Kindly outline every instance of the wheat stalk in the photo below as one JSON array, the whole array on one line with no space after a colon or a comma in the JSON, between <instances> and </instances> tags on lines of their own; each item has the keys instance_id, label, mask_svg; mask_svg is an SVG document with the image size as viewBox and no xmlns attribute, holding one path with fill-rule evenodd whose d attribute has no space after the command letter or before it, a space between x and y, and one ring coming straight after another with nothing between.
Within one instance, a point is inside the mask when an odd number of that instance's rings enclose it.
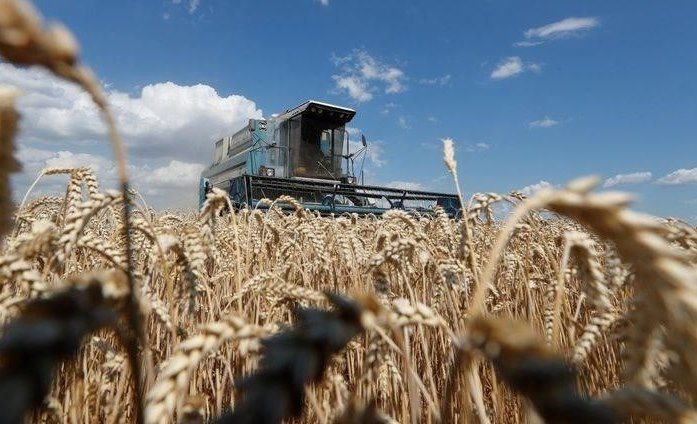
<instances>
[{"instance_id":1,"label":"wheat stalk","mask_svg":"<svg viewBox=\"0 0 697 424\"><path fill-rule=\"evenodd\" d=\"M39 405L48 391L53 374L60 361L74 354L85 335L101 327L113 325L115 318L114 311L121 308L127 291L124 273L103 273L75 280L66 281L66 289L51 294L45 298L35 300L25 305L20 315L7 325L0 340L0 391L7 401L0 411L0 422L20 422L30 407Z\"/></svg>"},{"instance_id":2,"label":"wheat stalk","mask_svg":"<svg viewBox=\"0 0 697 424\"><path fill-rule=\"evenodd\" d=\"M9 174L19 170L19 164L14 157L14 139L17 127L19 116L15 109L14 104L18 92L7 87L0 86L0 186L0 235L7 233L12 226L11 217L14 209L12 204Z\"/></svg>"},{"instance_id":3,"label":"wheat stalk","mask_svg":"<svg viewBox=\"0 0 697 424\"><path fill-rule=\"evenodd\" d=\"M167 423L176 405L177 397L187 391L190 375L200 361L218 350L223 344L233 340L247 340L253 343L266 334L265 329L247 323L243 318L232 316L224 320L202 326L199 334L181 343L160 372L154 385L148 392L146 399L145 419L146 423Z\"/></svg>"}]
</instances>

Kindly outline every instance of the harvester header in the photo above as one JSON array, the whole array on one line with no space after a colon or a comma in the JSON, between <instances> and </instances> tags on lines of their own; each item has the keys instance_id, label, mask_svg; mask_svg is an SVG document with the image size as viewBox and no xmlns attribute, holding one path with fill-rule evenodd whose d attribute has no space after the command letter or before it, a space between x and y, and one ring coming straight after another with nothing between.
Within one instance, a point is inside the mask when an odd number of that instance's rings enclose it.
<instances>
[{"instance_id":1,"label":"harvester header","mask_svg":"<svg viewBox=\"0 0 697 424\"><path fill-rule=\"evenodd\" d=\"M424 213L432 212L436 205L443 207L449 215L456 215L460 208L456 195L448 194L363 185L363 166L368 145L364 136L354 145L357 149L352 152L347 125L357 113L352 109L310 100L268 119L250 119L246 126L230 136L215 141L212 164L201 174L199 202L204 202L206 193L215 186L228 192L235 207L266 207L261 199L274 200L283 195L294 197L308 209L326 214L347 212L380 214L390 209L402 209ZM357 175L355 168L360 160L360 170Z\"/></svg>"}]
</instances>

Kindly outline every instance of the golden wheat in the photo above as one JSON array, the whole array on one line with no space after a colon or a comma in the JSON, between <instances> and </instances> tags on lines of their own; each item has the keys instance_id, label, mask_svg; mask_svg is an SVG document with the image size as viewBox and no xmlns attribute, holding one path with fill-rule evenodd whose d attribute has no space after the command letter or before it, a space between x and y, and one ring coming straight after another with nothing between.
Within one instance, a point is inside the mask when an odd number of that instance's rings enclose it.
<instances>
[{"instance_id":1,"label":"golden wheat","mask_svg":"<svg viewBox=\"0 0 697 424\"><path fill-rule=\"evenodd\" d=\"M249 422L256 418L302 422L621 422L636 418L649 422L695 422L697 378L697 230L683 221L642 216L627 209L632 199L621 193L593 193L597 178L582 178L561 189L546 189L529 198L519 192L475 194L466 205L459 186L453 140L443 140L445 166L453 176L464 213L453 219L437 206L429 216L394 210L380 217L349 214L326 217L304 210L301 203L288 196L264 200L254 209L236 210L223 190L212 189L199 213L159 213L149 208L142 197L128 188L124 155L103 94L88 70L78 63L77 43L62 26L45 27L28 3L18 0L0 0L0 54L13 63L42 66L84 88L103 112L119 165L120 192L103 190L89 167L44 169L36 179L68 177L64 193L30 199L31 187L14 211L7 176L18 169L13 153L17 114L14 109L15 92L0 87L0 233L4 235L0 251L0 394L10 394L0 418L41 422L204 422ZM502 202L515 208L505 221L497 220L495 208Z\"/></svg>"}]
</instances>

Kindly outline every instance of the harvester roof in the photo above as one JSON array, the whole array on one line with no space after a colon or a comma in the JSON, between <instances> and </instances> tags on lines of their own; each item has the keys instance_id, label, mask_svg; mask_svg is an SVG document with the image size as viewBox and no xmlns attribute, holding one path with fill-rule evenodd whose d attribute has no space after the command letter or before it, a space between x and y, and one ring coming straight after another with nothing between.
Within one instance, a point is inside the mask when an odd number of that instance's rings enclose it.
<instances>
[{"instance_id":1,"label":"harvester roof","mask_svg":"<svg viewBox=\"0 0 697 424\"><path fill-rule=\"evenodd\" d=\"M293 108L286 110L279 118L283 120L289 119L301 114L309 114L321 117L326 120L334 121L341 124L344 124L352 120L356 113L355 110L348 108L314 100L308 100Z\"/></svg>"}]
</instances>

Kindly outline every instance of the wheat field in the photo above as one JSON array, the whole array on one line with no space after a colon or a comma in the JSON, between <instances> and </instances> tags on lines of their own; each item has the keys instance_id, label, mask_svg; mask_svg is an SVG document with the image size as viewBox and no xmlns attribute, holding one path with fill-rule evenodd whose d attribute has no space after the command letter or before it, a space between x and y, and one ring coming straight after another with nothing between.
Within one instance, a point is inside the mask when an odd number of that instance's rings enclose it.
<instances>
[{"instance_id":1,"label":"wheat field","mask_svg":"<svg viewBox=\"0 0 697 424\"><path fill-rule=\"evenodd\" d=\"M13 153L18 115L13 106L18 93L0 88L0 231L4 234L0 255L0 422L188 423L207 422L430 423L697 422L697 229L679 220L653 217L630 211L631 195L596 191L597 177L580 178L559 189L544 189L529 198L517 192L476 194L462 202L468 209L461 219L451 219L440 209L426 216L394 210L378 217L350 215L323 217L305 210L292 197L265 201L262 208L232 212L226 193L214 189L199 212L173 214L152 210L128 185L127 167L116 127L100 89L88 69L78 62L77 43L63 26L46 27L25 1L0 0L0 53L11 63L42 66L84 88L103 112L119 167L120 191L104 190L89 167L44 169L38 179L65 179L66 191L13 203L8 176L19 169ZM444 163L458 185L452 142L444 140ZM502 205L512 211L502 221L494 211ZM284 212L278 204L290 205L295 212Z\"/></svg>"}]
</instances>

